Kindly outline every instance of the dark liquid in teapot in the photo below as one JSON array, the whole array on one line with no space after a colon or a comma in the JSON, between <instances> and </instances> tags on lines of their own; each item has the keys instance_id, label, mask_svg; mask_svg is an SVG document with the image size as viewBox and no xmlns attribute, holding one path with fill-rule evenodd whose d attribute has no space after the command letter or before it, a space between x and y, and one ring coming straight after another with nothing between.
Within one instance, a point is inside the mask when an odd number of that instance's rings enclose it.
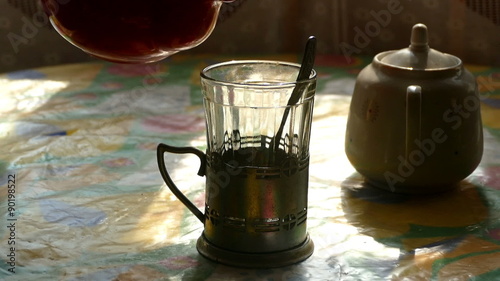
<instances>
[{"instance_id":1,"label":"dark liquid in teapot","mask_svg":"<svg viewBox=\"0 0 500 281\"><path fill-rule=\"evenodd\" d=\"M45 10L49 15L53 25L67 40L89 53L98 57L113 61L124 62L148 62L160 60L173 53L196 46L205 40L214 27L221 2L214 0L75 0L41 0Z\"/></svg>"}]
</instances>

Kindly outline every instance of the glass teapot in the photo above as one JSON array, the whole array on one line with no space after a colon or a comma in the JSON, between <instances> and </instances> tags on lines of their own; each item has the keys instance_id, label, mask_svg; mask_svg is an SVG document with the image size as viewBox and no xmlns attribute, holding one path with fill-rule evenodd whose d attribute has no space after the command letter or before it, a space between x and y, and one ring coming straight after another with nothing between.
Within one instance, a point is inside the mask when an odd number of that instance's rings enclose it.
<instances>
[{"instance_id":1,"label":"glass teapot","mask_svg":"<svg viewBox=\"0 0 500 281\"><path fill-rule=\"evenodd\" d=\"M233 2L233 0L107 0L40 0L45 11L48 15L51 23L60 35L71 43L86 52L96 57L110 61L126 63L145 63L158 61L178 52L198 46L210 35L215 26L220 8L223 2Z\"/></svg>"}]
</instances>

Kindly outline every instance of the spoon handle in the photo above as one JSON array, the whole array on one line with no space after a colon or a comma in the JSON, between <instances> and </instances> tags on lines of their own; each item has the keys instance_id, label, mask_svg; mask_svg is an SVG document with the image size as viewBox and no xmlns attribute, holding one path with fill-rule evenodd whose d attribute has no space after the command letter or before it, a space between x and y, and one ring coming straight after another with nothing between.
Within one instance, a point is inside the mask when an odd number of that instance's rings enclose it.
<instances>
[{"instance_id":1,"label":"spoon handle","mask_svg":"<svg viewBox=\"0 0 500 281\"><path fill-rule=\"evenodd\" d=\"M298 76L297 78L297 82L300 82L309 78L314 65L316 50L316 36L310 36L306 43L304 54ZM296 104L300 99L305 84L297 83L288 101L287 106L284 112L281 123L277 132L273 140L274 151L278 151L280 141L284 128L291 106Z\"/></svg>"},{"instance_id":2,"label":"spoon handle","mask_svg":"<svg viewBox=\"0 0 500 281\"><path fill-rule=\"evenodd\" d=\"M316 50L316 39L314 36L310 36L306 44L303 58L302 59L301 67L297 78L297 82L303 81L308 79L314 66ZM293 105L297 103L300 98L302 93L300 85L297 85L294 89L289 100L287 105Z\"/></svg>"}]
</instances>

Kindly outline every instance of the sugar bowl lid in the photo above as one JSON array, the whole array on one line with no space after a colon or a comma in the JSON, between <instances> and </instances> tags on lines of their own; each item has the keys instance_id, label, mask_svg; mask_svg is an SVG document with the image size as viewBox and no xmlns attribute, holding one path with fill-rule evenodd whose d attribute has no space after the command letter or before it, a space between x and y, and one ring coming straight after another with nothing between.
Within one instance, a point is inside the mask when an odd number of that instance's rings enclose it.
<instances>
[{"instance_id":1,"label":"sugar bowl lid","mask_svg":"<svg viewBox=\"0 0 500 281\"><path fill-rule=\"evenodd\" d=\"M377 56L382 64L398 68L409 70L440 70L454 68L461 65L461 61L458 57L437 51L429 47L428 40L428 31L426 25L420 23L413 26L411 36L410 47L399 50L382 53Z\"/></svg>"}]
</instances>

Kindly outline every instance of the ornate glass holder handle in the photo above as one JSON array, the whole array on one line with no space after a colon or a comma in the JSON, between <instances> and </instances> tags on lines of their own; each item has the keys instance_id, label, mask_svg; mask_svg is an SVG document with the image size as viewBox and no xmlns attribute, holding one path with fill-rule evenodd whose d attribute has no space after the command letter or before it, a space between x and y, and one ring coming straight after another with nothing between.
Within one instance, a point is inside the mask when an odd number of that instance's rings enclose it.
<instances>
[{"instance_id":1,"label":"ornate glass holder handle","mask_svg":"<svg viewBox=\"0 0 500 281\"><path fill-rule=\"evenodd\" d=\"M164 153L167 152L178 154L183 154L190 153L194 154L199 157L201 162L199 170L197 174L200 176L204 176L206 167L206 158L205 154L201 151L195 148L191 147L177 147L171 146L164 144L159 144L157 148L157 160L160 172L164 181L172 192L204 225L205 221L205 216L177 187L171 178L166 168L164 158Z\"/></svg>"}]
</instances>

